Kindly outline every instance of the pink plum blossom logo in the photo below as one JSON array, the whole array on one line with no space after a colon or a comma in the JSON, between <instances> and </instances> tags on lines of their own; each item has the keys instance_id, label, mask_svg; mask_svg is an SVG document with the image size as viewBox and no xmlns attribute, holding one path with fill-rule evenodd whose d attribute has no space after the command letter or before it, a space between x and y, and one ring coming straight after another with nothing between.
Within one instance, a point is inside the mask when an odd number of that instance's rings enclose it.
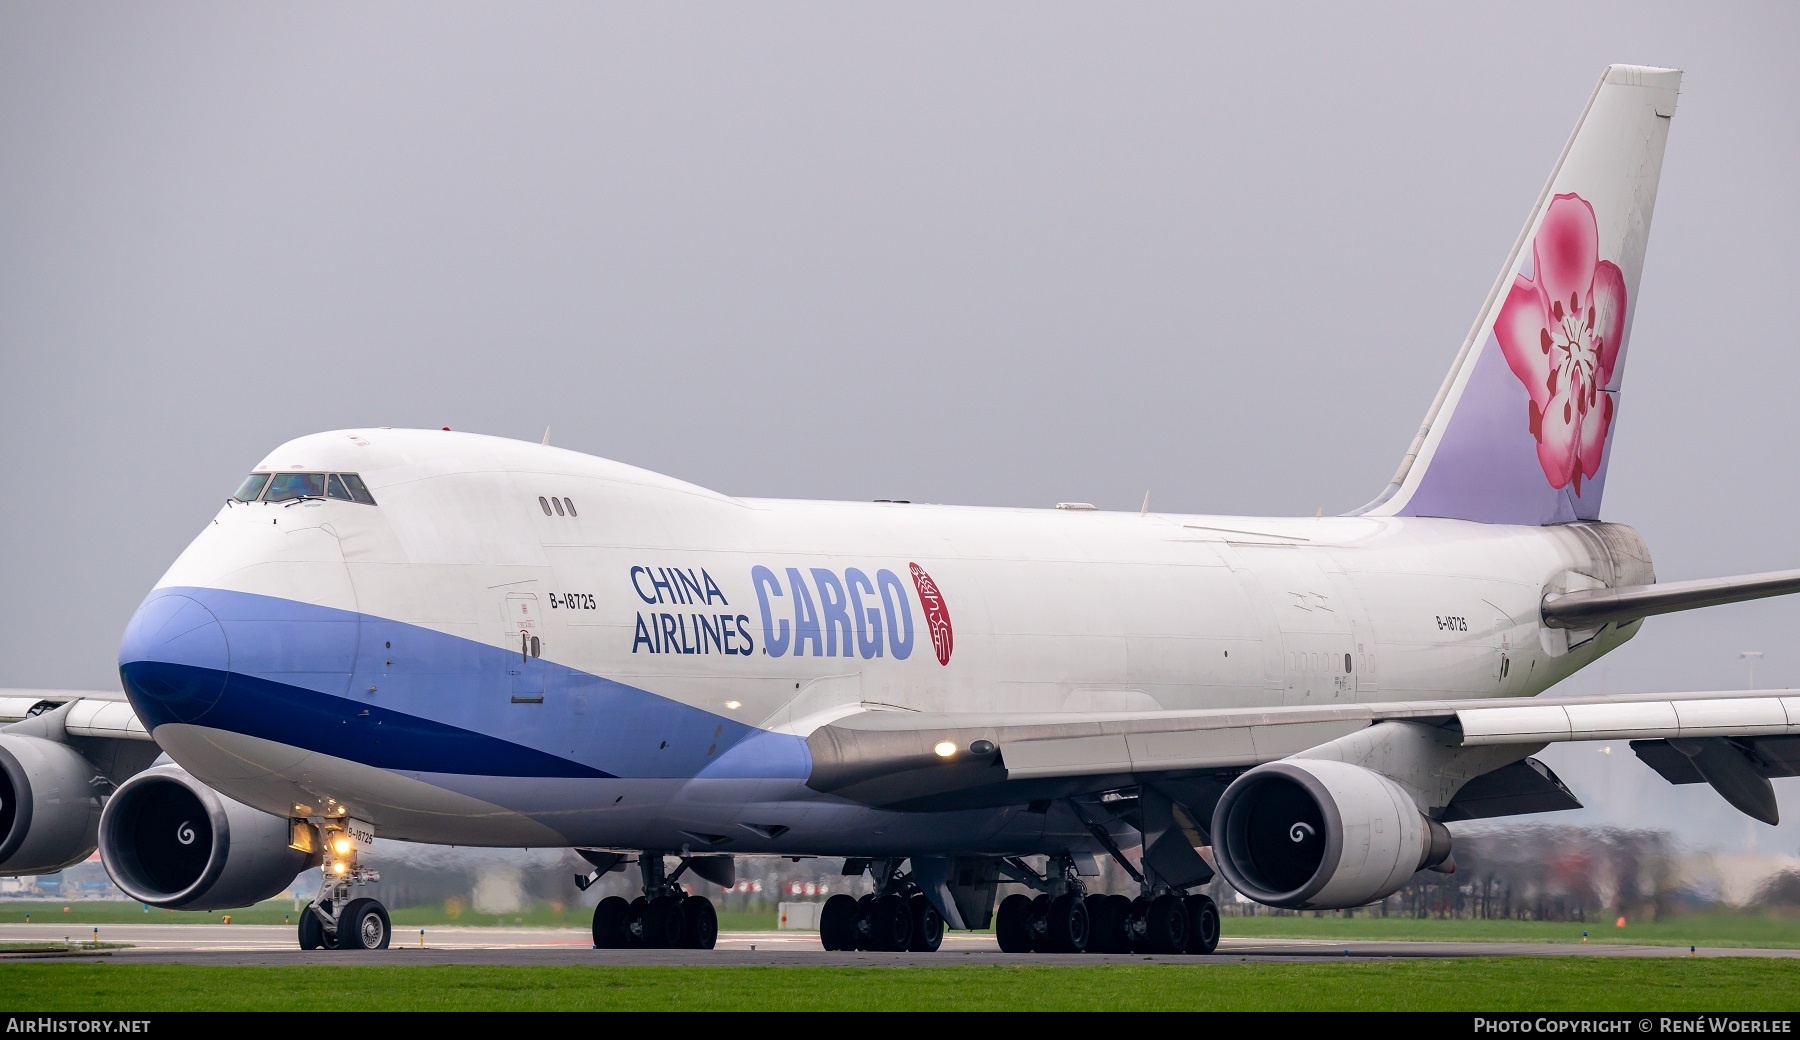
<instances>
[{"instance_id":1,"label":"pink plum blossom logo","mask_svg":"<svg viewBox=\"0 0 1800 1040\"><path fill-rule=\"evenodd\" d=\"M1606 390L1618 362L1626 307L1626 286L1619 267L1598 257L1598 227L1592 206L1577 194L1554 195L1533 244L1533 278L1518 276L1502 306L1494 331L1509 366L1529 392L1528 421L1542 469L1552 488L1570 486L1580 497L1582 481L1596 476L1613 419L1613 400Z\"/></svg>"}]
</instances>

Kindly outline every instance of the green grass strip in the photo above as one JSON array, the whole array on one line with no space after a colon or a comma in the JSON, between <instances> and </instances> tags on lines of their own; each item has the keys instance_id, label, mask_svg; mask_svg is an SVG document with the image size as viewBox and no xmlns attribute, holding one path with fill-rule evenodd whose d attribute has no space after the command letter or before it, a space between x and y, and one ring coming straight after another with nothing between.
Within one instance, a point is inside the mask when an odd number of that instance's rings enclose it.
<instances>
[{"instance_id":1,"label":"green grass strip","mask_svg":"<svg viewBox=\"0 0 1800 1040\"><path fill-rule=\"evenodd\" d=\"M705 1010L1288 1010L1615 1011L1793 1011L1800 1008L1800 961L1758 959L1479 958L1377 962L1148 964L1107 966L779 967L498 967L452 966L205 967L173 965L0 963L0 1012L80 1011L297 1010L311 1008L326 990L334 1011Z\"/></svg>"}]
</instances>

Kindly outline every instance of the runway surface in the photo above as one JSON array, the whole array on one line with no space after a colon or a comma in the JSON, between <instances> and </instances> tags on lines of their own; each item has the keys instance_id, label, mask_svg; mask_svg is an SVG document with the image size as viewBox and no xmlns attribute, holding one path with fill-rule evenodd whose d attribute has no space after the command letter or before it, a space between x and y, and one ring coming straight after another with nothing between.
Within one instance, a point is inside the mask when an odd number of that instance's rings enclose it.
<instances>
[{"instance_id":1,"label":"runway surface","mask_svg":"<svg viewBox=\"0 0 1800 1040\"><path fill-rule=\"evenodd\" d=\"M990 934L949 934L937 954L831 953L820 949L816 933L795 931L722 933L715 950L593 950L586 930L541 928L459 928L397 929L392 948L383 951L303 952L297 948L294 929L286 926L118 924L99 928L101 942L130 944L130 948L110 951L105 959L114 963L176 963L198 965L299 965L355 963L377 965L625 965L946 966L954 964L1047 965L1178 963L1189 964L1495 956L1688 957L1686 947L1590 944L1350 941L1226 938L1212 957L1177 957L1137 955L1010 955L1001 953ZM0 943L79 943L93 938L93 929L49 924L0 924ZM1800 949L1701 948L1697 956L1800 958ZM92 954L67 959L98 960ZM19 957L0 953L0 961Z\"/></svg>"}]
</instances>

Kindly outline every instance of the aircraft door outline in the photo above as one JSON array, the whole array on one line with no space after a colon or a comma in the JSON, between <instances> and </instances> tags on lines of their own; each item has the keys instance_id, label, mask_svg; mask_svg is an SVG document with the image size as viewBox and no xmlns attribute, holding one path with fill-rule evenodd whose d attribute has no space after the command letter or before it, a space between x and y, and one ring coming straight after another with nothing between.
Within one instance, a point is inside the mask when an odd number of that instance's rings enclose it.
<instances>
[{"instance_id":1,"label":"aircraft door outline","mask_svg":"<svg viewBox=\"0 0 1800 1040\"><path fill-rule=\"evenodd\" d=\"M544 700L544 670L541 660L543 645L543 631L541 610L537 594L529 592L508 592L502 602L503 626L503 644L510 650L508 672L512 704L541 704Z\"/></svg>"}]
</instances>

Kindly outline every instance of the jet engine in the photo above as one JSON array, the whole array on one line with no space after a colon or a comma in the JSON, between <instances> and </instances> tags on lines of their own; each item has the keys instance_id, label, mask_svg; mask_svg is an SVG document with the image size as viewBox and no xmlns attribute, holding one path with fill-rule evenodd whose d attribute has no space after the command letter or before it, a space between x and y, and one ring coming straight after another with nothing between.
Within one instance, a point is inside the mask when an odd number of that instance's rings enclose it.
<instances>
[{"instance_id":1,"label":"jet engine","mask_svg":"<svg viewBox=\"0 0 1800 1040\"><path fill-rule=\"evenodd\" d=\"M1396 782L1363 767L1330 760L1289 759L1262 765L1243 774L1222 795L1215 809L1212 832L1216 864L1234 889L1262 903L1290 909L1337 909L1368 904L1398 890L1416 871L1443 863L1451 853L1450 831L1421 813L1410 796Z\"/></svg>"},{"instance_id":2,"label":"jet engine","mask_svg":"<svg viewBox=\"0 0 1800 1040\"><path fill-rule=\"evenodd\" d=\"M82 861L95 850L101 791L94 783L99 771L78 752L67 745L33 736L0 733L0 875L47 874Z\"/></svg>"},{"instance_id":3,"label":"jet engine","mask_svg":"<svg viewBox=\"0 0 1800 1040\"><path fill-rule=\"evenodd\" d=\"M104 865L117 886L134 900L169 909L205 910L243 907L278 894L302 871L319 865L321 855L292 849L290 822L223 796L178 767L169 764L142 772L121 785L108 801L99 822L99 845Z\"/></svg>"}]
</instances>

